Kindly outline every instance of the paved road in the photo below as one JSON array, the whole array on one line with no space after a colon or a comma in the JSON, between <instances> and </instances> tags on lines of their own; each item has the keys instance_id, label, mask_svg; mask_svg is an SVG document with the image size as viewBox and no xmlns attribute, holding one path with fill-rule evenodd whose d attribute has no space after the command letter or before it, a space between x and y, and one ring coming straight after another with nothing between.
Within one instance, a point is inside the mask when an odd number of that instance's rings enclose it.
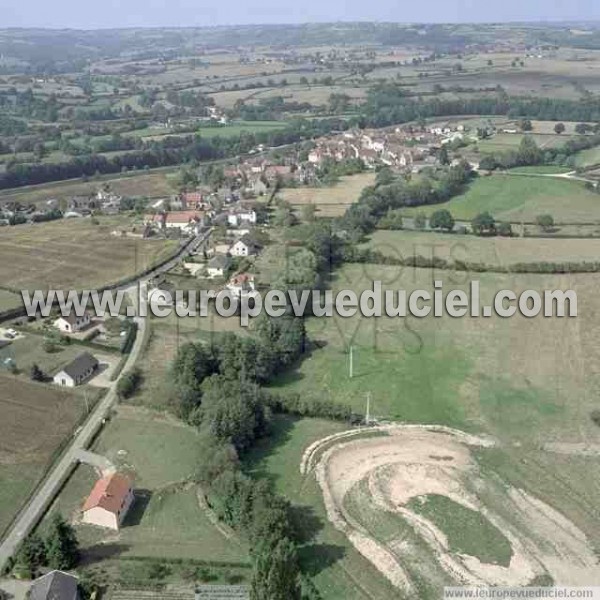
<instances>
[{"instance_id":1,"label":"paved road","mask_svg":"<svg viewBox=\"0 0 600 600\"><path fill-rule=\"evenodd\" d=\"M48 509L58 492L80 460L82 451L86 450L102 426L117 398L116 387L120 377L109 386L106 394L96 406L83 426L75 432L71 445L63 454L58 463L54 465L41 486L24 507L0 545L0 571L7 561L15 552L23 540L34 528ZM177 256L152 272L145 275L142 280L146 282L156 276L169 270L180 260L196 249L209 237L211 232L207 229L183 246ZM131 368L138 359L144 338L146 323L145 318L135 317L134 319L138 326L138 330L134 345L121 372L122 375ZM138 294L138 283L130 283L123 288L131 293Z\"/></svg>"}]
</instances>

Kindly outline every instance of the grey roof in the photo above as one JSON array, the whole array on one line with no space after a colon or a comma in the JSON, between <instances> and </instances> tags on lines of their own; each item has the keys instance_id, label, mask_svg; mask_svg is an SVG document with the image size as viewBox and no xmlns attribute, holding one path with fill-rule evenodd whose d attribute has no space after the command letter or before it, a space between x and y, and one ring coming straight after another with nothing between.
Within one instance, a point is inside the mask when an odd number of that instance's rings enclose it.
<instances>
[{"instance_id":1,"label":"grey roof","mask_svg":"<svg viewBox=\"0 0 600 600\"><path fill-rule=\"evenodd\" d=\"M210 268L219 268L224 269L228 267L231 263L231 258L225 255L220 254L216 255L209 261L207 266Z\"/></svg>"},{"instance_id":2,"label":"grey roof","mask_svg":"<svg viewBox=\"0 0 600 600\"><path fill-rule=\"evenodd\" d=\"M77 586L77 578L61 571L52 571L36 580L30 589L29 596L29 600L79 600L79 596Z\"/></svg>"},{"instance_id":3,"label":"grey roof","mask_svg":"<svg viewBox=\"0 0 600 600\"><path fill-rule=\"evenodd\" d=\"M261 245L249 234L244 234L238 241L244 243L247 247L260 249Z\"/></svg>"},{"instance_id":4,"label":"grey roof","mask_svg":"<svg viewBox=\"0 0 600 600\"><path fill-rule=\"evenodd\" d=\"M82 376L88 372L90 368L96 368L100 362L91 354L87 352L84 352L79 355L70 363L61 370L74 379Z\"/></svg>"}]
</instances>

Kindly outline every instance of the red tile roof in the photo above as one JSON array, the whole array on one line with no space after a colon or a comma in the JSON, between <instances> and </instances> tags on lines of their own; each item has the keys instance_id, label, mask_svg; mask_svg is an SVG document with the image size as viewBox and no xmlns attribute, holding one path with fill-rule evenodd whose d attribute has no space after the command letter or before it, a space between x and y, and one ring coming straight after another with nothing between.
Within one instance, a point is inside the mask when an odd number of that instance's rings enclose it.
<instances>
[{"instance_id":1,"label":"red tile roof","mask_svg":"<svg viewBox=\"0 0 600 600\"><path fill-rule=\"evenodd\" d=\"M131 488L131 481L124 475L116 473L104 477L97 481L82 509L84 512L96 507L100 507L115 514L119 512Z\"/></svg>"}]
</instances>

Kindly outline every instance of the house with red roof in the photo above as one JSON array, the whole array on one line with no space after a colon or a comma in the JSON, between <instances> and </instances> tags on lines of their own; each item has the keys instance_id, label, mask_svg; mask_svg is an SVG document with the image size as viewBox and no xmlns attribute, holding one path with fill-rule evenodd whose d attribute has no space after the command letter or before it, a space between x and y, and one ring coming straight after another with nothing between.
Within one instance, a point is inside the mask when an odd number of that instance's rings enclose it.
<instances>
[{"instance_id":1,"label":"house with red roof","mask_svg":"<svg viewBox=\"0 0 600 600\"><path fill-rule=\"evenodd\" d=\"M82 509L82 522L115 530L119 529L134 500L134 495L131 481L127 476L117 473L111 473L97 481Z\"/></svg>"}]
</instances>

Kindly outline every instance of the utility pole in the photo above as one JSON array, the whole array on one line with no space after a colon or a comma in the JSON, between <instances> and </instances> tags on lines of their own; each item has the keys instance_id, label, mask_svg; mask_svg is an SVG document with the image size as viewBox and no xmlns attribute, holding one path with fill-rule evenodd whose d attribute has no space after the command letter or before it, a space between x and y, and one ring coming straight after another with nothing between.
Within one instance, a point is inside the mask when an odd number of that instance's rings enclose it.
<instances>
[{"instance_id":1,"label":"utility pole","mask_svg":"<svg viewBox=\"0 0 600 600\"><path fill-rule=\"evenodd\" d=\"M366 412L365 423L368 426L370 423L370 412L371 394L369 391L367 394Z\"/></svg>"},{"instance_id":2,"label":"utility pole","mask_svg":"<svg viewBox=\"0 0 600 600\"><path fill-rule=\"evenodd\" d=\"M352 379L353 377L353 347L351 344L349 351L349 378Z\"/></svg>"}]
</instances>

